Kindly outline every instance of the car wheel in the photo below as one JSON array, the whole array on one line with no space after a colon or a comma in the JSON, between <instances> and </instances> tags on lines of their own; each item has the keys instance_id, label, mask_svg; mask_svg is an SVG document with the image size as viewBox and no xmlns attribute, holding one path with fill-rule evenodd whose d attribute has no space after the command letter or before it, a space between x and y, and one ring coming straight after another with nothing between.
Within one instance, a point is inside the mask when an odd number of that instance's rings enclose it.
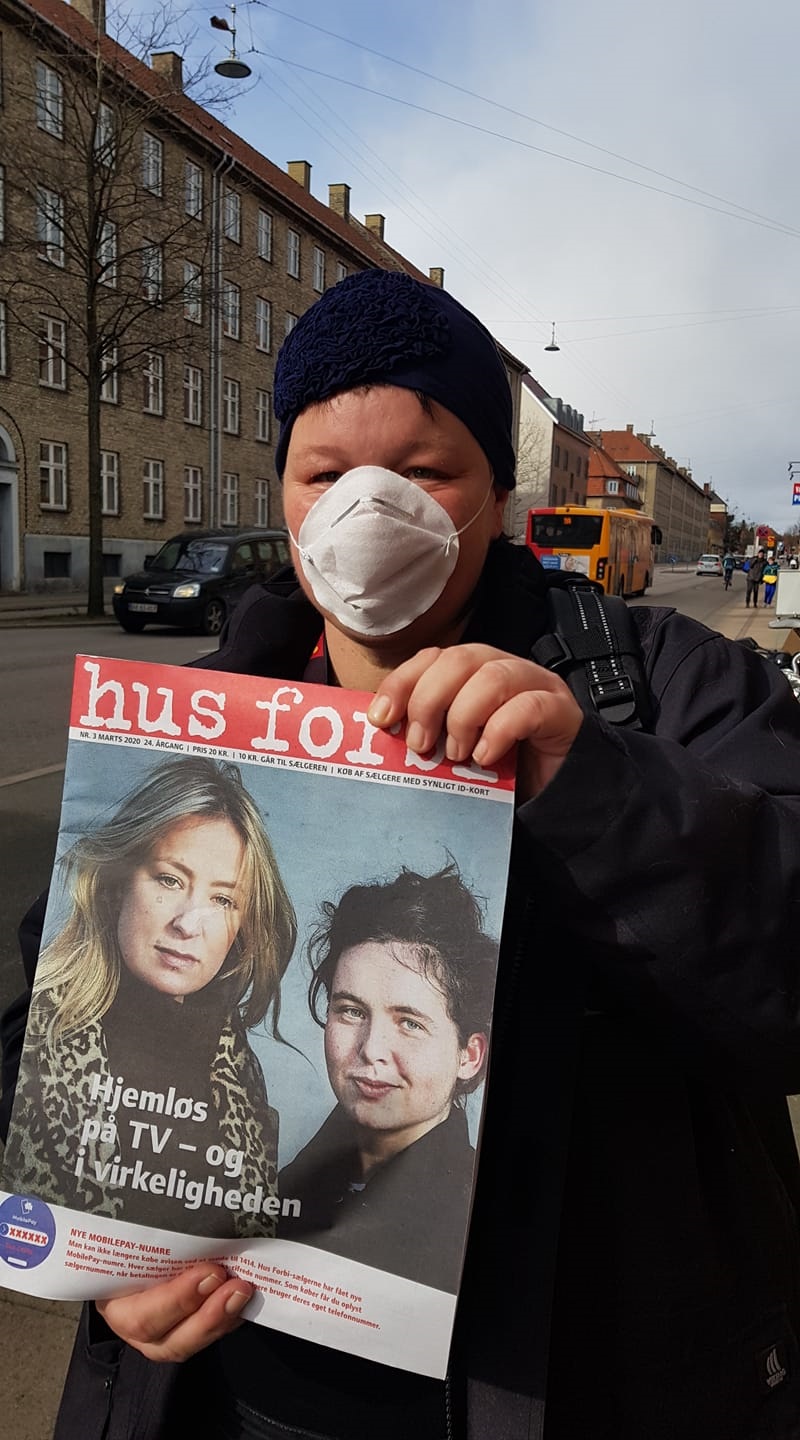
<instances>
[{"instance_id":1,"label":"car wheel","mask_svg":"<svg viewBox=\"0 0 800 1440\"><path fill-rule=\"evenodd\" d=\"M203 630L206 635L214 636L219 634L225 621L226 611L224 602L218 598L213 598L207 602L203 614Z\"/></svg>"},{"instance_id":2,"label":"car wheel","mask_svg":"<svg viewBox=\"0 0 800 1440\"><path fill-rule=\"evenodd\" d=\"M146 621L139 617L127 616L125 617L118 617L121 628L128 633L139 633L143 631L145 627Z\"/></svg>"}]
</instances>

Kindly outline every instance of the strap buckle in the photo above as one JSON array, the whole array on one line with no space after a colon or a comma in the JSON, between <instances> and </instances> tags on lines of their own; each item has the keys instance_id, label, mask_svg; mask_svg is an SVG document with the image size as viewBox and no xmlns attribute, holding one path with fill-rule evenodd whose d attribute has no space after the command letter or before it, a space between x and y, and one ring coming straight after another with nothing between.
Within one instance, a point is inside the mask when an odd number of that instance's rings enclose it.
<instances>
[{"instance_id":1,"label":"strap buckle","mask_svg":"<svg viewBox=\"0 0 800 1440\"><path fill-rule=\"evenodd\" d=\"M625 724L636 715L636 697L632 682L626 674L611 679L589 682L589 693L596 710L609 723L613 725Z\"/></svg>"}]
</instances>

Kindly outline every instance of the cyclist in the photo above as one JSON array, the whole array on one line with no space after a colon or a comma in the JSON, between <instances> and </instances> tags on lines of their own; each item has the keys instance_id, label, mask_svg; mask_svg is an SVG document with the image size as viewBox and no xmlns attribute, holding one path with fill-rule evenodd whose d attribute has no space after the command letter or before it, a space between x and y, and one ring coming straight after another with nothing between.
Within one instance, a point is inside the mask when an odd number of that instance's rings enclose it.
<instances>
[{"instance_id":1,"label":"cyclist","mask_svg":"<svg viewBox=\"0 0 800 1440\"><path fill-rule=\"evenodd\" d=\"M735 567L734 557L730 552L726 552L723 558L722 565L724 581L724 589L726 590L730 587Z\"/></svg>"}]
</instances>

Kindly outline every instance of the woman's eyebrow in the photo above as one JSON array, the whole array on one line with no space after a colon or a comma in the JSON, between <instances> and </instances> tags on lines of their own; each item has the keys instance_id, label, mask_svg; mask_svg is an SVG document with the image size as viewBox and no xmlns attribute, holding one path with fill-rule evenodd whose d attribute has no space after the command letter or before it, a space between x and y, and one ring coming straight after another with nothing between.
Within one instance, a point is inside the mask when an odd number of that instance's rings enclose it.
<instances>
[{"instance_id":1,"label":"woman's eyebrow","mask_svg":"<svg viewBox=\"0 0 800 1440\"><path fill-rule=\"evenodd\" d=\"M161 866L178 870L188 878L193 876L195 872L179 860L168 855L152 854L151 863L156 866ZM239 882L238 877L232 880L211 880L210 884L212 888L223 888L231 890L235 889Z\"/></svg>"}]
</instances>

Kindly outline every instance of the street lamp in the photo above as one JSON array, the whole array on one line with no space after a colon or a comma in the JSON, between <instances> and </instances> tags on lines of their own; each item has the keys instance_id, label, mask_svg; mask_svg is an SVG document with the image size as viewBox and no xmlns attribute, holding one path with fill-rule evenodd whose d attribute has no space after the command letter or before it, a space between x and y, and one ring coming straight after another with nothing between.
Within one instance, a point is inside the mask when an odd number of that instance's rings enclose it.
<instances>
[{"instance_id":1,"label":"street lamp","mask_svg":"<svg viewBox=\"0 0 800 1440\"><path fill-rule=\"evenodd\" d=\"M544 350L548 352L556 352L560 351L560 346L556 343L555 334L555 322L552 322L552 330L550 343L544 347Z\"/></svg>"},{"instance_id":2,"label":"street lamp","mask_svg":"<svg viewBox=\"0 0 800 1440\"><path fill-rule=\"evenodd\" d=\"M238 57L236 51L235 4L231 4L227 7L231 10L232 23L228 22L224 17L212 16L209 24L214 28L231 33L231 48L228 58L219 62L214 66L215 72L226 78L244 79L250 76L252 72L250 67Z\"/></svg>"}]
</instances>

